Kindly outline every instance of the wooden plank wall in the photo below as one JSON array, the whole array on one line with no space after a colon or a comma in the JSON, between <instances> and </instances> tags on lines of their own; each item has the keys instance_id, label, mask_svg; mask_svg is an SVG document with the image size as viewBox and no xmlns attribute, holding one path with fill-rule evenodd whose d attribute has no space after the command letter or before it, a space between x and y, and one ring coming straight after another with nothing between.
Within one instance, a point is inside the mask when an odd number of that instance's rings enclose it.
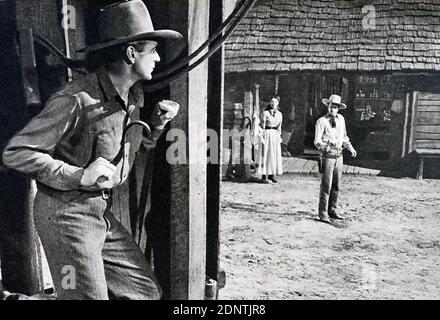
<instances>
[{"instance_id":1,"label":"wooden plank wall","mask_svg":"<svg viewBox=\"0 0 440 320\"><path fill-rule=\"evenodd\" d=\"M436 154L440 155L440 94L425 93L419 92L415 92L414 95L412 115L411 146L411 151L414 151L419 154Z\"/></svg>"}]
</instances>

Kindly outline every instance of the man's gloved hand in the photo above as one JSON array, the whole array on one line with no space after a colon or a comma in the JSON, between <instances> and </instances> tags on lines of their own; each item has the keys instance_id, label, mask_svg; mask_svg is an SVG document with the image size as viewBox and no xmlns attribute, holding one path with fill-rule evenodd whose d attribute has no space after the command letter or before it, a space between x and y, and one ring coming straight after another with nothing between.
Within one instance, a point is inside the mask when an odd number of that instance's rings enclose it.
<instances>
[{"instance_id":1,"label":"man's gloved hand","mask_svg":"<svg viewBox=\"0 0 440 320\"><path fill-rule=\"evenodd\" d=\"M85 169L79 185L85 189L93 189L97 188L100 190L105 189L109 189L113 187L113 181L112 177L116 171L116 166L112 165L109 161L101 157L92 163Z\"/></svg>"},{"instance_id":2,"label":"man's gloved hand","mask_svg":"<svg viewBox=\"0 0 440 320\"><path fill-rule=\"evenodd\" d=\"M155 105L153 112L151 116L151 124L153 128L158 129L163 129L168 122L174 118L177 114L179 110L180 106L179 104L173 101L169 100L162 100Z\"/></svg>"}]
</instances>

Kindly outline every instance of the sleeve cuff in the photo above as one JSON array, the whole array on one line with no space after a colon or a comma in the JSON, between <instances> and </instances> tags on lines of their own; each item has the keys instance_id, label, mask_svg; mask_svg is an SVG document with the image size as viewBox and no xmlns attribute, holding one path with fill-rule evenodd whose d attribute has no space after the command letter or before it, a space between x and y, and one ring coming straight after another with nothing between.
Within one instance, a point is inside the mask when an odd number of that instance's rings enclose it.
<instances>
[{"instance_id":1,"label":"sleeve cuff","mask_svg":"<svg viewBox=\"0 0 440 320\"><path fill-rule=\"evenodd\" d=\"M160 129L154 128L152 134L152 139L153 141L157 141L160 137L162 134L164 130L164 128Z\"/></svg>"},{"instance_id":2,"label":"sleeve cuff","mask_svg":"<svg viewBox=\"0 0 440 320\"><path fill-rule=\"evenodd\" d=\"M344 142L343 145L344 148L349 149L349 150L353 148L351 142Z\"/></svg>"},{"instance_id":3,"label":"sleeve cuff","mask_svg":"<svg viewBox=\"0 0 440 320\"><path fill-rule=\"evenodd\" d=\"M144 136L143 141L143 145L146 149L150 149L155 148L157 141L163 133L164 129L160 129L154 128L152 132L151 131L151 136L149 137Z\"/></svg>"},{"instance_id":4,"label":"sleeve cuff","mask_svg":"<svg viewBox=\"0 0 440 320\"><path fill-rule=\"evenodd\" d=\"M81 188L80 183L84 173L84 168L74 166L66 164L65 164L63 168L63 175L65 178L65 185L60 187L62 187L62 189L68 189L72 190L79 189Z\"/></svg>"}]
</instances>

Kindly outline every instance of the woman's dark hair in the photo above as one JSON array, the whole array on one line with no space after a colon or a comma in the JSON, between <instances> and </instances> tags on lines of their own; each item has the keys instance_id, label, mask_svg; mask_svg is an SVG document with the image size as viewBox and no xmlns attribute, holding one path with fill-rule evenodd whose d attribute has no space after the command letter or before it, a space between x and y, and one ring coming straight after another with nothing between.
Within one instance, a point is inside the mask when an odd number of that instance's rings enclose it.
<instances>
[{"instance_id":1,"label":"woman's dark hair","mask_svg":"<svg viewBox=\"0 0 440 320\"><path fill-rule=\"evenodd\" d=\"M270 107L270 102L272 99L276 99L278 102L279 104L280 100L280 97L278 96L270 96L268 102L269 100L269 104L267 105L265 110L267 111L270 110L271 106Z\"/></svg>"}]
</instances>

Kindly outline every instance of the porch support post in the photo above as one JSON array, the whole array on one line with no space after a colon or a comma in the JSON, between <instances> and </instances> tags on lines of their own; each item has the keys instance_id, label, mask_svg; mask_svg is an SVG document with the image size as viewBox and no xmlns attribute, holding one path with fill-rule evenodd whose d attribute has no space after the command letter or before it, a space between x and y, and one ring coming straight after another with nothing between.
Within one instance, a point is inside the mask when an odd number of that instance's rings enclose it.
<instances>
[{"instance_id":1,"label":"porch support post","mask_svg":"<svg viewBox=\"0 0 440 320\"><path fill-rule=\"evenodd\" d=\"M170 124L170 131L174 133L179 132L184 136L186 149L177 151L186 153L186 163L170 164L160 153L165 153L168 145L162 139L157 155L162 158L161 163L155 165L155 178L153 178L152 203L155 217L163 222L157 226L168 229L163 233L155 236L156 249L155 268L164 290L164 298L173 300L204 299L206 271L206 207L207 165L206 160L207 148L206 144L208 84L208 61L205 62L187 74L172 82L169 87L169 98L181 104L179 114ZM168 0L167 2L153 3L152 8L158 8L161 14L169 18L167 27L179 31L187 43L187 55L196 50L209 36L209 1L191 0ZM170 43L166 52L175 53L177 46Z\"/></svg>"},{"instance_id":2,"label":"porch support post","mask_svg":"<svg viewBox=\"0 0 440 320\"><path fill-rule=\"evenodd\" d=\"M213 140L209 142L212 148L218 147L217 152L216 162L207 163L207 225L206 272L208 277L217 281L218 285L217 288L223 287L225 283L225 276L220 267L220 201L221 179L221 164L223 145L222 141L224 92L224 49L222 48L215 53L209 60L208 83L208 105L207 124L212 133L215 131L218 138L216 147ZM210 0L210 20L209 31L212 35L218 27L222 23L224 18L225 4L228 0ZM210 159L215 160L211 153L215 151L210 149Z\"/></svg>"}]
</instances>

